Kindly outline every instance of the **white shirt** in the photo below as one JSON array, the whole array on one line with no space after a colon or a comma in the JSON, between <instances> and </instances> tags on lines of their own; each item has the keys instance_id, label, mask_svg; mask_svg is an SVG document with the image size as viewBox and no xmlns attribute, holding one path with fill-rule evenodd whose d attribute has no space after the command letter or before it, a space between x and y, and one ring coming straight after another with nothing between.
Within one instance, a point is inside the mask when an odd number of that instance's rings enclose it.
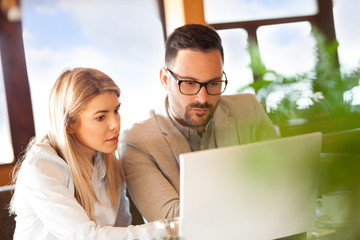
<instances>
[{"instance_id":1,"label":"white shirt","mask_svg":"<svg viewBox=\"0 0 360 240\"><path fill-rule=\"evenodd\" d=\"M95 202L95 217L96 223L90 220L85 211L77 201L74 196L74 187L69 168L65 161L59 157L54 149L47 143L37 143L30 150L19 171L18 177L13 199L12 206L16 214L16 227L14 235L14 240L21 239L47 240L64 239L95 239L148 239L146 232L151 228L151 224L125 227L131 223L131 215L129 211L129 202L126 196L124 185L119 205L115 208L112 207L105 190L105 184L103 180L106 175L106 169L100 154L95 157L94 167L98 177L93 176L92 181L95 190L100 202Z\"/></svg>"}]
</instances>

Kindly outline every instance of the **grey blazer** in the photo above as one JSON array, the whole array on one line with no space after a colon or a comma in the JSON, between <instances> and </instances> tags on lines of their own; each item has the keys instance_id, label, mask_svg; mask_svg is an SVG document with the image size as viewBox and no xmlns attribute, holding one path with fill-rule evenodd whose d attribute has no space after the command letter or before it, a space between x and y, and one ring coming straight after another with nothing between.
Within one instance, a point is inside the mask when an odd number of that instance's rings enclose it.
<instances>
[{"instance_id":1,"label":"grey blazer","mask_svg":"<svg viewBox=\"0 0 360 240\"><path fill-rule=\"evenodd\" d=\"M123 166L126 178L128 189L133 200L138 209L147 221L152 221L165 218L179 216L179 154L191 151L190 146L186 139L174 125L168 116L165 104L157 111L151 110L149 118L139 123L134 124L130 129L124 131L121 136L119 148L121 162ZM278 137L274 128L270 120L253 94L238 94L236 95L221 96L216 112L214 114L214 128L216 143L217 147L221 147L242 144L271 139Z\"/></svg>"}]
</instances>

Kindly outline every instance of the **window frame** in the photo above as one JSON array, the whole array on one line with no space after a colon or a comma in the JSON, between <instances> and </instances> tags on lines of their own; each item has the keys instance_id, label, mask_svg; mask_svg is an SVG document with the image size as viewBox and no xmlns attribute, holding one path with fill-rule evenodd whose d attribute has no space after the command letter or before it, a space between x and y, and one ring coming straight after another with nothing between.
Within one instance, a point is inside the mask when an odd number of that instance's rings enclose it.
<instances>
[{"instance_id":1,"label":"window frame","mask_svg":"<svg viewBox=\"0 0 360 240\"><path fill-rule=\"evenodd\" d=\"M0 186L2 185L9 184L11 180L10 172L26 147L31 138L35 135L35 130L31 98L27 71L22 33L22 25L21 20L10 20L5 16L6 12L0 10L0 51L3 73L3 77L9 123L11 142L13 150L14 160L12 163L0 165Z\"/></svg>"},{"instance_id":2,"label":"window frame","mask_svg":"<svg viewBox=\"0 0 360 240\"><path fill-rule=\"evenodd\" d=\"M232 22L220 23L216 23L208 24L217 30L238 29L240 28L245 30L248 35L248 41L249 45L254 46L257 53L259 53L257 33L257 29L262 26L288 23L303 22L308 22L312 25L317 27L322 32L329 42L335 41L336 39L335 27L333 13L333 5L332 0L316 0L318 9L317 13L313 15L308 15L292 17L287 17L268 19L255 20L245 21ZM338 68L339 68L339 60L337 50L334 56L333 56ZM258 81L261 78L253 72L254 82ZM260 54L257 55L260 57Z\"/></svg>"}]
</instances>

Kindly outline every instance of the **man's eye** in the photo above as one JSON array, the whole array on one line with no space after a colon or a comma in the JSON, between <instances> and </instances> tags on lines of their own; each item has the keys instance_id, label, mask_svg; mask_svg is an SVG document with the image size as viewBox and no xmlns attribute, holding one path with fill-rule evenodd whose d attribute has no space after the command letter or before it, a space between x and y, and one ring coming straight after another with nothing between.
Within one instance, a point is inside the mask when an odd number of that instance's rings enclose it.
<instances>
[{"instance_id":1,"label":"man's eye","mask_svg":"<svg viewBox=\"0 0 360 240\"><path fill-rule=\"evenodd\" d=\"M219 81L213 81L208 83L210 84L208 85L213 86L217 86L221 84L221 82Z\"/></svg>"},{"instance_id":2,"label":"man's eye","mask_svg":"<svg viewBox=\"0 0 360 240\"><path fill-rule=\"evenodd\" d=\"M196 82L190 81L185 81L182 83L188 86L191 86L196 85Z\"/></svg>"}]
</instances>

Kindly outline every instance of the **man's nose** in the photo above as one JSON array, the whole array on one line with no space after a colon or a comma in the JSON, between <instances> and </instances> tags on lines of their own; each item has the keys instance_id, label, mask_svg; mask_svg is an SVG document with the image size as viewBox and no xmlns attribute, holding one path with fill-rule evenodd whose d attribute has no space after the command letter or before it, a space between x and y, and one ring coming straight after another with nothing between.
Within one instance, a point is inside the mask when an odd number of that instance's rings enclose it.
<instances>
[{"instance_id":1,"label":"man's nose","mask_svg":"<svg viewBox=\"0 0 360 240\"><path fill-rule=\"evenodd\" d=\"M201 86L200 90L197 94L196 96L196 100L201 103L203 103L207 102L208 98L208 94L205 86Z\"/></svg>"}]
</instances>

